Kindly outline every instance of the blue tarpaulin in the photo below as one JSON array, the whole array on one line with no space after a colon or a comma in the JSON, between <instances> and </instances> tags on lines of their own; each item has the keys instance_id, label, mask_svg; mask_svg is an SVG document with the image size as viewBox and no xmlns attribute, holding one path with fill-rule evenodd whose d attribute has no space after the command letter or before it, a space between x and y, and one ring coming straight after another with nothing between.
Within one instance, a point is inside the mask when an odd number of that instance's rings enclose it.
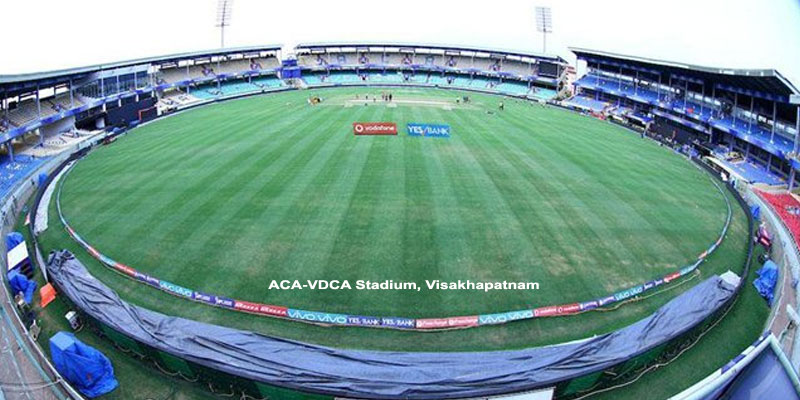
<instances>
[{"instance_id":1,"label":"blue tarpaulin","mask_svg":"<svg viewBox=\"0 0 800 400\"><path fill-rule=\"evenodd\" d=\"M85 396L92 398L111 392L118 386L111 363L108 358L96 349L85 344L70 333L61 331L55 334L50 340L51 357L58 372Z\"/></svg>"},{"instance_id":2,"label":"blue tarpaulin","mask_svg":"<svg viewBox=\"0 0 800 400\"><path fill-rule=\"evenodd\" d=\"M753 217L754 220L758 220L760 216L760 207L755 205L751 207L751 213Z\"/></svg>"},{"instance_id":3,"label":"blue tarpaulin","mask_svg":"<svg viewBox=\"0 0 800 400\"><path fill-rule=\"evenodd\" d=\"M479 397L551 387L561 382L613 367L664 344L702 323L734 296L734 288L717 276L713 276L674 298L649 316L617 331L594 336L586 340L550 346L504 351L468 352L401 352L340 349L299 342L165 315L124 302L116 293L90 274L79 260L67 251L54 253L48 266L52 278L66 296L91 317L133 340L198 365L245 379L275 386L343 397L394 399L418 399Z\"/></svg>"},{"instance_id":4,"label":"blue tarpaulin","mask_svg":"<svg viewBox=\"0 0 800 400\"><path fill-rule=\"evenodd\" d=\"M760 295L765 298L770 306L772 306L774 294L774 290L778 279L778 266L772 260L767 260L764 264L762 268L757 271L758 277L753 283Z\"/></svg>"},{"instance_id":5,"label":"blue tarpaulin","mask_svg":"<svg viewBox=\"0 0 800 400\"><path fill-rule=\"evenodd\" d=\"M29 280L16 268L8 272L7 276L9 284L14 295L20 292L24 293L24 299L26 303L31 304L33 300L33 296L37 287L37 283L35 281Z\"/></svg>"},{"instance_id":6,"label":"blue tarpaulin","mask_svg":"<svg viewBox=\"0 0 800 400\"><path fill-rule=\"evenodd\" d=\"M730 383L722 386L713 393L703 399L706 400L740 400L763 399L795 400L800 399L797 391L794 387L790 374L780 361L779 357L771 346L767 346L755 360L732 378Z\"/></svg>"},{"instance_id":7,"label":"blue tarpaulin","mask_svg":"<svg viewBox=\"0 0 800 400\"><path fill-rule=\"evenodd\" d=\"M38 175L38 183L39 187L42 187L46 181L48 176L47 173L43 172Z\"/></svg>"},{"instance_id":8,"label":"blue tarpaulin","mask_svg":"<svg viewBox=\"0 0 800 400\"><path fill-rule=\"evenodd\" d=\"M21 233L17 232L12 232L7 235L6 240L6 249L9 251L24 241L24 237Z\"/></svg>"}]
</instances>

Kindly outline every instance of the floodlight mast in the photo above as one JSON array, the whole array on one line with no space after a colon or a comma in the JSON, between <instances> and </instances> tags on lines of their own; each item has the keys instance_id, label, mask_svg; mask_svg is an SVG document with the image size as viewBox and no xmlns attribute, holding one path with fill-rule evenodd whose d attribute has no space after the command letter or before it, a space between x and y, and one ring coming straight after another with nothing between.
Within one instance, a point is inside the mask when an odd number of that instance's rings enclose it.
<instances>
[{"instance_id":1,"label":"floodlight mast","mask_svg":"<svg viewBox=\"0 0 800 400\"><path fill-rule=\"evenodd\" d=\"M550 7L536 7L535 9L536 23L537 31L542 33L543 37L543 53L546 53L546 40L547 34L553 32L552 23L552 15Z\"/></svg>"},{"instance_id":2,"label":"floodlight mast","mask_svg":"<svg viewBox=\"0 0 800 400\"><path fill-rule=\"evenodd\" d=\"M221 40L220 48L224 48L225 28L230 25L230 21L232 13L233 0L218 0L217 7L216 27L220 28Z\"/></svg>"}]
</instances>

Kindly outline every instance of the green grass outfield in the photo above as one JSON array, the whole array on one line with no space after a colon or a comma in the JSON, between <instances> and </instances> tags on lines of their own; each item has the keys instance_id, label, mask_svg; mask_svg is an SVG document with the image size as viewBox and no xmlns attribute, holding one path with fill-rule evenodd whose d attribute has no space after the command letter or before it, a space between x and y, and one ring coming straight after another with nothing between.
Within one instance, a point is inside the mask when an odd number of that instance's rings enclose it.
<instances>
[{"instance_id":1,"label":"green grass outfield","mask_svg":"<svg viewBox=\"0 0 800 400\"><path fill-rule=\"evenodd\" d=\"M473 104L448 110L432 105L342 106L357 94L380 92L376 89L348 89L293 92L249 98L196 109L138 128L112 146L102 147L78 163L63 184L62 208L74 228L89 242L112 258L182 286L245 300L351 314L433 317L495 312L592 299L667 273L689 262L715 239L725 221L726 204L709 177L682 158L619 127L562 110L472 93ZM737 206L731 230L720 249L701 268L700 276L684 285L617 310L458 331L424 333L352 328L328 328L238 313L189 302L136 283L98 264L70 240L54 216L42 239L45 249L66 247L76 252L93 273L131 302L170 314L322 344L383 349L448 350L516 348L572 340L619 328L645 316L700 279L742 266L746 248L746 218ZM266 288L271 279L327 279L415 281L424 286L424 279L538 281L541 290L492 292L450 291L391 292L383 291L271 291ZM355 121L394 121L402 128L399 137L353 137L351 124ZM448 123L453 127L452 139L406 137L403 129L406 122ZM396 100L437 100L451 103L464 92L427 89L393 89ZM327 100L320 106L308 106L305 99L315 92ZM489 114L502 99L507 110Z\"/></svg>"}]
</instances>

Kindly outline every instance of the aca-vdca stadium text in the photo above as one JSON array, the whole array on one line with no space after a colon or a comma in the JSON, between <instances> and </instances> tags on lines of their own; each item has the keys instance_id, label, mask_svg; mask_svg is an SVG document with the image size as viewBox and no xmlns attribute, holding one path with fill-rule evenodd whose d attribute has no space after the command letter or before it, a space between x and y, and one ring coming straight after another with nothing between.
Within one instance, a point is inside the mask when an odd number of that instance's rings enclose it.
<instances>
[{"instance_id":1,"label":"aca-vdca stadium text","mask_svg":"<svg viewBox=\"0 0 800 400\"><path fill-rule=\"evenodd\" d=\"M415 282L396 282L392 280L377 281L357 280L354 285L348 280L271 280L268 290L301 290L305 289L318 290L367 290L405 290L420 291L421 287ZM429 290L475 290L487 292L494 290L539 290L539 282L509 282L505 281L483 282L478 282L467 280L450 281L430 280L425 280L425 287Z\"/></svg>"}]
</instances>

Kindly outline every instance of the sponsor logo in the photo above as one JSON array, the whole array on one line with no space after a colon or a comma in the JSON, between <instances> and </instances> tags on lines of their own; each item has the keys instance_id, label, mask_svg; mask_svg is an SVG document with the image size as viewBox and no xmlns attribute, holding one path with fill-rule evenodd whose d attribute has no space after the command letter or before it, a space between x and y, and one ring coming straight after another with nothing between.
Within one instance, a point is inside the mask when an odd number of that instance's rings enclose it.
<instances>
[{"instance_id":1,"label":"sponsor logo","mask_svg":"<svg viewBox=\"0 0 800 400\"><path fill-rule=\"evenodd\" d=\"M591 310L596 308L599 306L599 302L596 300L580 303L580 310L583 311Z\"/></svg>"},{"instance_id":2,"label":"sponsor logo","mask_svg":"<svg viewBox=\"0 0 800 400\"><path fill-rule=\"evenodd\" d=\"M431 124L409 123L407 126L407 131L409 136L413 136L440 137L450 137L450 126L441 124Z\"/></svg>"},{"instance_id":3,"label":"sponsor logo","mask_svg":"<svg viewBox=\"0 0 800 400\"><path fill-rule=\"evenodd\" d=\"M536 317L545 317L557 315L558 311L558 310L556 306L547 306L543 307L540 307L533 310L535 318Z\"/></svg>"},{"instance_id":4,"label":"sponsor logo","mask_svg":"<svg viewBox=\"0 0 800 400\"><path fill-rule=\"evenodd\" d=\"M453 317L447 318L448 326L455 327L474 326L478 325L478 316L476 315L474 316L465 316Z\"/></svg>"},{"instance_id":5,"label":"sponsor logo","mask_svg":"<svg viewBox=\"0 0 800 400\"><path fill-rule=\"evenodd\" d=\"M427 319L416 319L416 328L421 329L428 329L445 328L450 326L447 318L431 318Z\"/></svg>"},{"instance_id":6,"label":"sponsor logo","mask_svg":"<svg viewBox=\"0 0 800 400\"><path fill-rule=\"evenodd\" d=\"M365 316L354 316L352 315L347 317L347 323L351 325L374 326L381 326L381 318L377 317Z\"/></svg>"},{"instance_id":7,"label":"sponsor logo","mask_svg":"<svg viewBox=\"0 0 800 400\"><path fill-rule=\"evenodd\" d=\"M355 135L397 135L397 126L395 123L387 122L355 122L353 125L353 131Z\"/></svg>"},{"instance_id":8,"label":"sponsor logo","mask_svg":"<svg viewBox=\"0 0 800 400\"><path fill-rule=\"evenodd\" d=\"M557 315L564 315L573 314L578 312L581 310L580 305L579 303L572 303L574 304L570 304L557 306Z\"/></svg>"},{"instance_id":9,"label":"sponsor logo","mask_svg":"<svg viewBox=\"0 0 800 400\"><path fill-rule=\"evenodd\" d=\"M344 325L347 324L347 316L340 314L334 314L321 312L317 312L294 309L288 309L288 315L290 318L329 324L340 324Z\"/></svg>"},{"instance_id":10,"label":"sponsor logo","mask_svg":"<svg viewBox=\"0 0 800 400\"><path fill-rule=\"evenodd\" d=\"M91 246L87 245L87 251L94 257L99 259L100 255L100 253L95 249Z\"/></svg>"},{"instance_id":11,"label":"sponsor logo","mask_svg":"<svg viewBox=\"0 0 800 400\"><path fill-rule=\"evenodd\" d=\"M137 277L137 272L133 269L124 264L118 262L114 264L115 269L116 269L121 272L132 277Z\"/></svg>"},{"instance_id":12,"label":"sponsor logo","mask_svg":"<svg viewBox=\"0 0 800 400\"><path fill-rule=\"evenodd\" d=\"M192 298L194 291L162 280L163 281L159 281L159 287L162 289L174 294L184 297Z\"/></svg>"},{"instance_id":13,"label":"sponsor logo","mask_svg":"<svg viewBox=\"0 0 800 400\"><path fill-rule=\"evenodd\" d=\"M99 254L99 257L100 261L107 265L112 266L113 266L117 263L115 261L102 254Z\"/></svg>"},{"instance_id":14,"label":"sponsor logo","mask_svg":"<svg viewBox=\"0 0 800 400\"><path fill-rule=\"evenodd\" d=\"M135 278L143 282L155 287L160 288L160 281L157 279L153 277L143 273L136 271L135 274Z\"/></svg>"},{"instance_id":15,"label":"sponsor logo","mask_svg":"<svg viewBox=\"0 0 800 400\"><path fill-rule=\"evenodd\" d=\"M262 314L269 315L284 317L288 316L288 308L279 306L260 304L259 307L258 313Z\"/></svg>"},{"instance_id":16,"label":"sponsor logo","mask_svg":"<svg viewBox=\"0 0 800 400\"><path fill-rule=\"evenodd\" d=\"M680 272L674 272L664 277L663 279L665 283L669 283L671 281L680 277Z\"/></svg>"},{"instance_id":17,"label":"sponsor logo","mask_svg":"<svg viewBox=\"0 0 800 400\"><path fill-rule=\"evenodd\" d=\"M635 287L624 290L615 294L614 296L617 301L624 300L642 293L644 289L642 284Z\"/></svg>"},{"instance_id":18,"label":"sponsor logo","mask_svg":"<svg viewBox=\"0 0 800 400\"><path fill-rule=\"evenodd\" d=\"M381 320L381 325L386 326L397 328L401 328L410 329L415 328L416 324L414 319L403 318L393 317L382 317Z\"/></svg>"},{"instance_id":19,"label":"sponsor logo","mask_svg":"<svg viewBox=\"0 0 800 400\"><path fill-rule=\"evenodd\" d=\"M208 304L215 305L216 303L216 296L207 294L200 292L196 292L195 290L194 295L194 300L200 301Z\"/></svg>"},{"instance_id":20,"label":"sponsor logo","mask_svg":"<svg viewBox=\"0 0 800 400\"><path fill-rule=\"evenodd\" d=\"M517 320L533 318L534 314L533 310L522 310L516 311L501 313L480 315L478 323L482 325L487 324L500 324L508 322Z\"/></svg>"},{"instance_id":21,"label":"sponsor logo","mask_svg":"<svg viewBox=\"0 0 800 400\"><path fill-rule=\"evenodd\" d=\"M615 302L616 300L615 296L611 295L597 300L599 306L601 307L607 304Z\"/></svg>"},{"instance_id":22,"label":"sponsor logo","mask_svg":"<svg viewBox=\"0 0 800 400\"><path fill-rule=\"evenodd\" d=\"M284 307L263 304L244 301L235 300L233 306L234 309L247 312L268 315L280 316L284 317L288 315L287 314L288 309Z\"/></svg>"},{"instance_id":23,"label":"sponsor logo","mask_svg":"<svg viewBox=\"0 0 800 400\"><path fill-rule=\"evenodd\" d=\"M235 305L236 301L232 299L228 298L220 297L216 297L215 301L215 305L224 307L229 308L235 308Z\"/></svg>"}]
</instances>

